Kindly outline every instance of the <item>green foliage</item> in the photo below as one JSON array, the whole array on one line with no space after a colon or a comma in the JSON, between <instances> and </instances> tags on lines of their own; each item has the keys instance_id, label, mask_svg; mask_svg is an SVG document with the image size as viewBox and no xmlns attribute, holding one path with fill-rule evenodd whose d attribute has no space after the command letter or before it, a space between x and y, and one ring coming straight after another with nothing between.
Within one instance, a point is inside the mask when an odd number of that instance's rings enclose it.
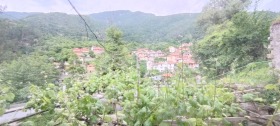
<instances>
[{"instance_id":1,"label":"green foliage","mask_svg":"<svg viewBox=\"0 0 280 126\"><path fill-rule=\"evenodd\" d=\"M0 86L0 116L4 113L6 108L9 104L9 103L13 101L15 96L11 91L10 87L6 86L2 84ZM1 80L0 82L1 84Z\"/></svg>"},{"instance_id":2,"label":"green foliage","mask_svg":"<svg viewBox=\"0 0 280 126\"><path fill-rule=\"evenodd\" d=\"M7 85L12 88L12 90L16 96L16 100L24 100L26 99L28 94L26 90L31 84L35 84L35 85L43 87L46 84L50 82L54 82L57 78L58 72L50 62L48 61L47 57L42 56L34 54L35 55L21 57L16 60L9 62L2 63L0 68L0 79L3 81L0 83Z\"/></svg>"},{"instance_id":3,"label":"green foliage","mask_svg":"<svg viewBox=\"0 0 280 126\"><path fill-rule=\"evenodd\" d=\"M73 63L77 58L72 49L75 48L85 47L89 47L96 42L84 41L79 41L71 39L64 37L51 37L46 39L41 43L35 46L36 52L37 52L52 58L54 61L59 62L69 61L69 63Z\"/></svg>"},{"instance_id":4,"label":"green foliage","mask_svg":"<svg viewBox=\"0 0 280 126\"><path fill-rule=\"evenodd\" d=\"M235 14L231 20L222 24L214 26L208 29L208 34L201 40L196 44L193 50L196 56L200 63L201 67L205 74L213 76L218 75L245 65L252 62L263 60L266 58L267 51L265 47L268 43L267 37L269 33L269 28L270 22L272 18L264 12L262 12L251 14L247 12L242 12Z\"/></svg>"},{"instance_id":5,"label":"green foliage","mask_svg":"<svg viewBox=\"0 0 280 126\"><path fill-rule=\"evenodd\" d=\"M139 64L140 69L139 67L140 71L140 75L141 77L145 77L145 76L147 73L147 66L145 61L140 61Z\"/></svg>"},{"instance_id":6,"label":"green foliage","mask_svg":"<svg viewBox=\"0 0 280 126\"><path fill-rule=\"evenodd\" d=\"M91 52L90 50L89 55L91 58L95 58L96 56L92 50Z\"/></svg>"},{"instance_id":7,"label":"green foliage","mask_svg":"<svg viewBox=\"0 0 280 126\"><path fill-rule=\"evenodd\" d=\"M124 33L124 40L128 41L145 42L152 42L173 41L179 34L191 36L194 30L194 25L196 17L200 14L194 13L181 14L177 14L166 16L156 16L152 14L144 13L140 12L120 11L114 11L112 12L106 12L87 15L84 15L84 17L94 32L96 32L100 36L105 36L106 29L113 25L119 27ZM15 18L20 22L24 22L28 27L37 29L35 30L43 36L62 36L82 40L88 39L93 40L94 38L85 28L84 24L77 15L70 15L62 13L31 13L9 12L4 12L6 13L0 16L0 17L7 18ZM108 19L110 19L112 23L108 23Z\"/></svg>"},{"instance_id":8,"label":"green foliage","mask_svg":"<svg viewBox=\"0 0 280 126\"><path fill-rule=\"evenodd\" d=\"M204 30L213 25L221 24L226 21L231 19L235 14L246 9L246 6L247 8L251 1L252 0L210 0L210 2L205 6L204 7L202 13L199 17L197 21L198 25Z\"/></svg>"},{"instance_id":9,"label":"green foliage","mask_svg":"<svg viewBox=\"0 0 280 126\"><path fill-rule=\"evenodd\" d=\"M201 73L196 70L192 70L182 64L178 65L173 77L161 82L152 82L147 76L145 62L140 62L140 68L134 68L135 62L130 52L140 47L158 50L165 50L169 46L177 43L178 35L185 34L179 41L189 41L193 40L192 32L193 28L192 23L197 14L184 15L186 14L157 17L136 12L126 12L122 17L136 17L137 21L129 19L124 20L120 18L118 14L113 15L114 25L120 26L124 33L115 27L109 28L106 33L106 40L102 43L105 47L105 53L96 56L93 52L88 53L94 60L97 73L92 75L88 78L72 78L59 85L50 84L57 78L57 73L52 64L53 61L63 63L67 61L70 65L67 70L74 75L85 74L85 69L76 62L77 56L73 53L72 48L92 46L95 42L89 41L80 41L87 37L85 32L79 32L84 30L84 25L75 16L58 13L44 14L39 14L27 17L23 19L28 25L20 28L24 29L33 26L43 32L45 38L35 43L34 50L24 50L28 52L36 51L35 55L21 57L15 60L1 64L0 75L1 84L8 85L0 88L0 114L15 96L9 92L15 91L16 100L26 98L26 94L31 96L27 106L33 108L37 111L47 111L42 115L27 120L21 125L96 125L101 122L111 123L115 121L120 124L140 126L159 125L165 120L176 120L179 125L206 125L206 120L213 118L225 125L229 123L222 118L236 115L240 109L237 103L234 103L235 97L232 91L214 84L199 85L195 83L195 76ZM221 80L236 83L255 84L259 83L268 84L275 83L275 77L269 70L267 64L251 64L239 69L249 63L265 59L269 22L273 19L264 12L247 13L242 11L247 5L248 0L235 0L231 1L223 0L211 0L205 9L200 21L202 29L207 29L206 36L195 45L193 51L200 62L203 74L210 76L224 74L229 71L235 71L234 75L230 74ZM272 103L279 99L279 87L274 85L267 85L266 90L259 98L252 94L243 95L244 101L265 101ZM174 43L158 43L153 45L149 44L126 43L122 40L153 41L157 42L165 39ZM104 29L109 26L100 23L108 18L98 15L91 15L99 24L97 29ZM12 47L7 41L12 38L3 36L5 42L1 46ZM17 55L7 51L3 59L8 56ZM189 118L183 123L177 116ZM160 74L150 70L149 75L157 75ZM116 109L119 104L123 110ZM117 119L110 118L113 113ZM97 98L96 95L102 95L102 98ZM26 92L29 87L31 92ZM13 31L12 28L5 31ZM5 30L4 25L0 27ZM13 26L16 30L18 26ZM61 88L66 85L66 89Z\"/></svg>"},{"instance_id":10,"label":"green foliage","mask_svg":"<svg viewBox=\"0 0 280 126\"><path fill-rule=\"evenodd\" d=\"M268 84L273 84L277 83L277 77L275 73L274 74L272 70L269 66L268 63L264 62L258 62L254 63L251 63L241 68L234 71L234 73L232 72L228 73L225 77L220 80L220 83L232 83L243 84L254 85L258 85L263 84L261 85Z\"/></svg>"},{"instance_id":11,"label":"green foliage","mask_svg":"<svg viewBox=\"0 0 280 126\"><path fill-rule=\"evenodd\" d=\"M115 27L112 27L108 29L107 28L106 35L108 37L107 40L108 41L115 43L119 45L121 45L121 41L120 41L123 34L119 29Z\"/></svg>"},{"instance_id":12,"label":"green foliage","mask_svg":"<svg viewBox=\"0 0 280 126\"><path fill-rule=\"evenodd\" d=\"M78 39L80 40L87 36L87 32L85 28L84 24L77 15L70 15L63 13L59 13L55 12L57 13L37 13L26 17L20 20L20 21L24 21L28 26L36 28L45 36L63 36L74 39ZM87 17L85 17L88 23L92 28L93 24L89 18Z\"/></svg>"},{"instance_id":13,"label":"green foliage","mask_svg":"<svg viewBox=\"0 0 280 126\"><path fill-rule=\"evenodd\" d=\"M105 53L102 54L97 57L95 62L96 68L99 74L103 75L108 73L110 71L115 71L122 70L126 69L129 65L131 65L132 56L130 55L126 46L121 40L122 34L122 32L118 29L114 27L113 27L107 30L107 38L105 48Z\"/></svg>"},{"instance_id":14,"label":"green foliage","mask_svg":"<svg viewBox=\"0 0 280 126\"><path fill-rule=\"evenodd\" d=\"M83 67L79 65L71 65L67 70L72 74L84 74L86 72L84 67Z\"/></svg>"},{"instance_id":15,"label":"green foliage","mask_svg":"<svg viewBox=\"0 0 280 126\"><path fill-rule=\"evenodd\" d=\"M245 102L249 102L253 101L256 97L254 94L248 93L249 94L244 94L242 97L242 98Z\"/></svg>"},{"instance_id":16,"label":"green foliage","mask_svg":"<svg viewBox=\"0 0 280 126\"><path fill-rule=\"evenodd\" d=\"M265 86L265 90L261 92L261 96L260 97L264 99L265 99L265 100L268 104L272 104L278 102L280 98L280 89L279 91L280 87L279 84L269 84Z\"/></svg>"},{"instance_id":17,"label":"green foliage","mask_svg":"<svg viewBox=\"0 0 280 126\"><path fill-rule=\"evenodd\" d=\"M217 87L214 85L195 85L179 82L156 89L149 79L142 78L138 78L138 72L134 67L130 67L125 70L121 70L111 71L104 75L97 76L93 75L88 82L80 83L72 83L67 85L67 89L63 92L58 86L50 85L44 90L34 86L31 89L32 97L28 105L38 110L47 110L56 115L51 119L55 124L59 123L76 124L97 124L97 119L110 121L112 119L107 119L108 106L114 106L114 112L117 116L119 124L123 120L128 125L157 125L161 124L163 120L173 119L177 116L182 116L191 117L196 119L195 124L204 124L206 119L210 117L217 117L221 118L225 116L231 116L238 112L239 108L234 102L234 95L226 89L221 87ZM105 103L100 103L99 100L94 98L93 95L102 93L105 93ZM124 109L121 111L117 111L116 105L121 105ZM82 121L79 117L85 117ZM120 116L122 112L125 116ZM97 116L99 115L104 115L101 117Z\"/></svg>"},{"instance_id":18,"label":"green foliage","mask_svg":"<svg viewBox=\"0 0 280 126\"><path fill-rule=\"evenodd\" d=\"M35 123L32 121L28 121L21 123L21 126L35 126Z\"/></svg>"},{"instance_id":19,"label":"green foliage","mask_svg":"<svg viewBox=\"0 0 280 126\"><path fill-rule=\"evenodd\" d=\"M30 107L34 108L38 111L47 111L51 114L55 114L54 115L51 119L51 120L55 125L59 124L60 125L92 125L97 123L98 121L99 115L102 114L103 107L101 103L83 90L84 88L82 84L80 83L73 83L71 87L66 89L65 91L60 90L59 88L52 84L51 84L44 90L34 86L31 87L31 100L29 101L27 106Z\"/></svg>"},{"instance_id":20,"label":"green foliage","mask_svg":"<svg viewBox=\"0 0 280 126\"><path fill-rule=\"evenodd\" d=\"M36 31L33 27L29 27L27 26L23 23L19 23L17 22L4 19L0 19L0 63L4 62L5 61L9 61L15 59L19 56L23 54L27 54L31 52L32 52L33 48L32 46L37 43L39 42L39 32Z\"/></svg>"},{"instance_id":21,"label":"green foliage","mask_svg":"<svg viewBox=\"0 0 280 126\"><path fill-rule=\"evenodd\" d=\"M276 18L272 23L272 24L276 24L280 23L280 17Z\"/></svg>"},{"instance_id":22,"label":"green foliage","mask_svg":"<svg viewBox=\"0 0 280 126\"><path fill-rule=\"evenodd\" d=\"M150 14L140 12L120 11L115 11L111 12L106 12L88 15L96 22L93 22L97 24L102 27L101 30L102 31L112 25L120 28L124 33L123 39L127 41L145 42L149 43L154 42L170 42L174 40L179 34L192 36L191 35L194 30L194 26L195 20L198 14L194 13L182 14L178 14L167 16L157 16ZM112 19L112 24L106 23L108 18Z\"/></svg>"},{"instance_id":23,"label":"green foliage","mask_svg":"<svg viewBox=\"0 0 280 126\"><path fill-rule=\"evenodd\" d=\"M197 69L193 69L189 68L187 64L185 64L179 63L178 65L177 63L177 68L175 72L176 77L180 77L182 80L182 78L188 82L189 83L195 82L194 81L194 80L197 74L198 76L199 72Z\"/></svg>"}]
</instances>

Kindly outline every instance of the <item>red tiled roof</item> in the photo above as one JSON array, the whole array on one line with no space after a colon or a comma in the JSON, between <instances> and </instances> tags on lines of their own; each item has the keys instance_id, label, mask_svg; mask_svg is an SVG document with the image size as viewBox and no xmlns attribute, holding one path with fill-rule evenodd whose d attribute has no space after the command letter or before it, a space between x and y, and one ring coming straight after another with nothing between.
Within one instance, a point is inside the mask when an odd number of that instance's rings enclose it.
<instances>
[{"instance_id":1,"label":"red tiled roof","mask_svg":"<svg viewBox=\"0 0 280 126\"><path fill-rule=\"evenodd\" d=\"M104 52L105 50L105 49L100 47L94 46L92 46L91 50L96 54L100 54Z\"/></svg>"},{"instance_id":2,"label":"red tiled roof","mask_svg":"<svg viewBox=\"0 0 280 126\"><path fill-rule=\"evenodd\" d=\"M83 53L81 52L85 53L89 52L89 49L87 48L75 48L72 50L76 53Z\"/></svg>"},{"instance_id":3,"label":"red tiled roof","mask_svg":"<svg viewBox=\"0 0 280 126\"><path fill-rule=\"evenodd\" d=\"M164 73L166 74L162 74L162 76L167 78L168 77L172 77L174 75L170 73Z\"/></svg>"},{"instance_id":4,"label":"red tiled roof","mask_svg":"<svg viewBox=\"0 0 280 126\"><path fill-rule=\"evenodd\" d=\"M99 47L94 47L91 49L96 50L105 50L103 48Z\"/></svg>"}]
</instances>

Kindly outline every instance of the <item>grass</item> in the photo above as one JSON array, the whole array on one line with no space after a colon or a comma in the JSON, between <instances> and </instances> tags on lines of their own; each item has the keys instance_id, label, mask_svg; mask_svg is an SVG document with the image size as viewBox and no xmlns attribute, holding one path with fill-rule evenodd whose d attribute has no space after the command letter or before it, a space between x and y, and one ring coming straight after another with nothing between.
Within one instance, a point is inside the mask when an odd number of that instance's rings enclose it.
<instances>
[{"instance_id":1,"label":"grass","mask_svg":"<svg viewBox=\"0 0 280 126\"><path fill-rule=\"evenodd\" d=\"M247 65L244 69L240 70L235 73L228 74L228 75L221 79L220 78L220 83L231 83L240 84L257 85L261 84L264 85L269 84L273 84L277 83L278 80L276 75L274 74L273 70L269 67L268 63L254 63Z\"/></svg>"}]
</instances>

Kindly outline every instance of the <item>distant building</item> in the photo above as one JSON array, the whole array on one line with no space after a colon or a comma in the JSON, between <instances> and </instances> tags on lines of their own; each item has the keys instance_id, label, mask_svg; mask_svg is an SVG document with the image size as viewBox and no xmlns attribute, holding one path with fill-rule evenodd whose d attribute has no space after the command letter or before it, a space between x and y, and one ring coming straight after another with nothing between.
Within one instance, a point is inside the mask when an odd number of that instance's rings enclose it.
<instances>
[{"instance_id":1,"label":"distant building","mask_svg":"<svg viewBox=\"0 0 280 126\"><path fill-rule=\"evenodd\" d=\"M162 62L156 63L149 61L147 63L147 70L158 70L160 72L169 71L173 72L175 68L175 64L166 62Z\"/></svg>"},{"instance_id":2,"label":"distant building","mask_svg":"<svg viewBox=\"0 0 280 126\"><path fill-rule=\"evenodd\" d=\"M74 48L73 51L78 57L81 56L85 55L83 54L88 54L90 50L87 48Z\"/></svg>"},{"instance_id":3,"label":"distant building","mask_svg":"<svg viewBox=\"0 0 280 126\"><path fill-rule=\"evenodd\" d=\"M146 61L147 70L158 70L159 72L170 71L168 72L173 72L175 69L176 64L183 63L183 64L187 64L189 68L195 68L199 67L199 66L192 57L191 51L190 48L192 45L192 43L185 43L176 48L172 46L169 47L169 53L166 57L166 54L163 52L159 50L158 51L150 50L146 48L140 48L132 53L136 55L136 57L140 60ZM164 60L156 60L154 59L158 59L159 58Z\"/></svg>"},{"instance_id":4,"label":"distant building","mask_svg":"<svg viewBox=\"0 0 280 126\"><path fill-rule=\"evenodd\" d=\"M74 48L73 51L77 56L80 61L84 62L84 60L87 56L88 57L90 56L88 54L90 50L87 48Z\"/></svg>"},{"instance_id":5,"label":"distant building","mask_svg":"<svg viewBox=\"0 0 280 126\"><path fill-rule=\"evenodd\" d=\"M92 52L93 50L94 54L98 55L99 54L103 54L101 53L105 52L104 48L99 47L95 46L92 46L91 49Z\"/></svg>"},{"instance_id":6,"label":"distant building","mask_svg":"<svg viewBox=\"0 0 280 126\"><path fill-rule=\"evenodd\" d=\"M105 50L104 49L100 47L93 46L89 49L90 48L74 48L73 51L77 56L80 61L82 61L83 65L85 63L83 62L91 61L94 59L90 57L89 52L92 51L97 55L103 53Z\"/></svg>"},{"instance_id":7,"label":"distant building","mask_svg":"<svg viewBox=\"0 0 280 126\"><path fill-rule=\"evenodd\" d=\"M177 49L175 47L171 46L169 48L169 52L172 53L176 51Z\"/></svg>"},{"instance_id":8,"label":"distant building","mask_svg":"<svg viewBox=\"0 0 280 126\"><path fill-rule=\"evenodd\" d=\"M190 49L190 48L192 45L192 43L185 43L183 44L177 48L171 46L170 48L169 46L169 50L170 54L167 57L167 62L173 62L174 64L183 63L188 65L190 69L191 68L196 68L200 66L193 60L192 55Z\"/></svg>"},{"instance_id":9,"label":"distant building","mask_svg":"<svg viewBox=\"0 0 280 126\"><path fill-rule=\"evenodd\" d=\"M162 76L160 75L156 75L158 76L152 76L151 79L155 81L159 81L162 80Z\"/></svg>"},{"instance_id":10,"label":"distant building","mask_svg":"<svg viewBox=\"0 0 280 126\"><path fill-rule=\"evenodd\" d=\"M162 77L166 78L164 79L172 77L174 75L170 73L164 73L166 74L162 74Z\"/></svg>"},{"instance_id":11,"label":"distant building","mask_svg":"<svg viewBox=\"0 0 280 126\"><path fill-rule=\"evenodd\" d=\"M181 52L179 50L175 50L177 51L170 53L167 57L167 62L171 62L178 63L178 59L179 60L181 56Z\"/></svg>"},{"instance_id":12,"label":"distant building","mask_svg":"<svg viewBox=\"0 0 280 126\"><path fill-rule=\"evenodd\" d=\"M135 54L139 60L148 61L154 61L155 58L160 58L165 56L165 55L162 51L158 50L159 51L150 50L146 48L142 48L138 49L139 50L133 52L133 54Z\"/></svg>"}]
</instances>

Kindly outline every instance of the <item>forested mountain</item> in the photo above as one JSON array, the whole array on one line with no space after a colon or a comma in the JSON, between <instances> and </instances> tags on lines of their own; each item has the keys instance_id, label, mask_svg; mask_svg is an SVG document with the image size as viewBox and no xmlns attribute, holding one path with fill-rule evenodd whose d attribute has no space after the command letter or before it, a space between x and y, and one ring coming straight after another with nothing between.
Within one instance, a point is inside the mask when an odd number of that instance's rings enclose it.
<instances>
[{"instance_id":1,"label":"forested mountain","mask_svg":"<svg viewBox=\"0 0 280 126\"><path fill-rule=\"evenodd\" d=\"M198 14L178 14L166 16L157 16L150 14L140 12L122 11L113 11L111 12L105 12L92 14L84 16L87 21L90 25L94 32L99 33L101 38L103 38L105 29L111 26L116 26L120 28L124 33L124 39L127 41L148 42L171 41L178 37L179 35L183 35L189 37L193 31L195 25L195 21ZM87 36L85 25L80 18L76 15L72 15L61 13L24 13L10 12L6 12L0 15L1 18L7 18L20 21L24 21L28 25L41 31L43 34L54 35L77 37L81 38Z\"/></svg>"},{"instance_id":2,"label":"forested mountain","mask_svg":"<svg viewBox=\"0 0 280 126\"><path fill-rule=\"evenodd\" d=\"M1 14L0 13L0 18L5 18L15 20L17 20L30 16L30 15L39 14L39 12L5 12Z\"/></svg>"},{"instance_id":3,"label":"forested mountain","mask_svg":"<svg viewBox=\"0 0 280 126\"><path fill-rule=\"evenodd\" d=\"M0 21L0 63L2 63L2 61L9 60L11 60L17 57L22 54L27 54L32 51L33 48L31 46L38 42L39 36L38 32L33 28L28 26L21 22L13 21L7 19L3 19L1 20Z\"/></svg>"},{"instance_id":4,"label":"forested mountain","mask_svg":"<svg viewBox=\"0 0 280 126\"><path fill-rule=\"evenodd\" d=\"M23 21L28 25L37 29L40 30L41 33L45 35L60 36L65 36L73 38L78 38L84 35L86 37L85 26L83 22L78 16L74 15L68 15L64 13L40 13L42 14L37 14L31 15L25 18L21 19ZM89 21L88 21L89 23L91 22Z\"/></svg>"},{"instance_id":5,"label":"forested mountain","mask_svg":"<svg viewBox=\"0 0 280 126\"><path fill-rule=\"evenodd\" d=\"M178 14L166 16L156 16L152 14L148 14L140 12L120 11L115 11L111 12L106 12L94 14L91 14L90 17L98 22L104 23L102 25L107 27L111 25L114 25L118 27L124 31L124 38L128 40L137 41L144 41L148 42L159 41L171 41L179 35L184 35L191 34L193 31L195 23L194 23L198 14Z\"/></svg>"}]
</instances>

